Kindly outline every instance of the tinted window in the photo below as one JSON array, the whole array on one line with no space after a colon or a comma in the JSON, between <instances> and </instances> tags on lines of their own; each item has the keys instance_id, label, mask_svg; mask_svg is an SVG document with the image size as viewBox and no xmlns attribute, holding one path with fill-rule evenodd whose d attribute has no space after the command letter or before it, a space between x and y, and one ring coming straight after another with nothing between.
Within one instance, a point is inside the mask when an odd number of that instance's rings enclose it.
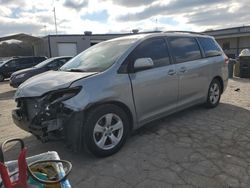
<instances>
[{"instance_id":1,"label":"tinted window","mask_svg":"<svg viewBox=\"0 0 250 188\"><path fill-rule=\"evenodd\" d=\"M45 60L47 58L43 57L36 57L34 58L33 59L34 63L36 63L36 64L41 62Z\"/></svg>"},{"instance_id":2,"label":"tinted window","mask_svg":"<svg viewBox=\"0 0 250 188\"><path fill-rule=\"evenodd\" d=\"M198 39L204 51L206 57L217 56L222 54L222 53L218 45L212 38L201 38L201 37Z\"/></svg>"},{"instance_id":3,"label":"tinted window","mask_svg":"<svg viewBox=\"0 0 250 188\"><path fill-rule=\"evenodd\" d=\"M163 66L168 65L170 64L170 60L168 51L165 40L161 38L157 38L155 39L150 39L145 41L141 44L134 50L132 54L133 60L134 61L139 58L150 58L152 59L154 63L154 67L159 67Z\"/></svg>"},{"instance_id":4,"label":"tinted window","mask_svg":"<svg viewBox=\"0 0 250 188\"><path fill-rule=\"evenodd\" d=\"M199 59L202 57L201 54L199 47L195 38L181 37L172 37L168 38L170 44L171 50L176 61L178 63Z\"/></svg>"},{"instance_id":5,"label":"tinted window","mask_svg":"<svg viewBox=\"0 0 250 188\"><path fill-rule=\"evenodd\" d=\"M58 66L60 67L66 63L70 58L66 58L64 59L59 59L58 62Z\"/></svg>"},{"instance_id":6,"label":"tinted window","mask_svg":"<svg viewBox=\"0 0 250 188\"><path fill-rule=\"evenodd\" d=\"M53 68L51 69L55 68L58 68L58 60L55 60L53 61L46 66L49 68Z\"/></svg>"},{"instance_id":7,"label":"tinted window","mask_svg":"<svg viewBox=\"0 0 250 188\"><path fill-rule=\"evenodd\" d=\"M19 58L21 59L16 59L16 63L17 61L19 65L28 65L33 63L33 62L32 58Z\"/></svg>"},{"instance_id":8,"label":"tinted window","mask_svg":"<svg viewBox=\"0 0 250 188\"><path fill-rule=\"evenodd\" d=\"M17 64L15 60L12 60L6 63L7 67L11 67L12 68L17 66Z\"/></svg>"}]
</instances>

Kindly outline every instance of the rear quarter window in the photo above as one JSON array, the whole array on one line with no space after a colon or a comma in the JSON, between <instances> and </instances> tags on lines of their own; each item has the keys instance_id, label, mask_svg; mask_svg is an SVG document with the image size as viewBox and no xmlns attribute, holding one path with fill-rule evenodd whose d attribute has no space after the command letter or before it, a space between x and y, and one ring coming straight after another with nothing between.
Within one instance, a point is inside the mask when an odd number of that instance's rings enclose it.
<instances>
[{"instance_id":1,"label":"rear quarter window","mask_svg":"<svg viewBox=\"0 0 250 188\"><path fill-rule=\"evenodd\" d=\"M209 57L218 56L222 54L222 52L218 44L211 38L209 38L199 37L198 39L200 44L204 51L205 55L205 57Z\"/></svg>"},{"instance_id":2,"label":"rear quarter window","mask_svg":"<svg viewBox=\"0 0 250 188\"><path fill-rule=\"evenodd\" d=\"M202 58L200 49L198 44L195 38L189 37L169 37L168 39L170 47L176 63L180 63L200 59Z\"/></svg>"}]
</instances>

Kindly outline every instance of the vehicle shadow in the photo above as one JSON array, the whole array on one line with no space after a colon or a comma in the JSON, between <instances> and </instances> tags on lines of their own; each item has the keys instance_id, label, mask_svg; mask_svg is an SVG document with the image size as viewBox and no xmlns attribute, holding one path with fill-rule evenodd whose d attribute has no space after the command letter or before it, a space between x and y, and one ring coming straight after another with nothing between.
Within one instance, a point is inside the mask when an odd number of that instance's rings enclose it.
<instances>
[{"instance_id":1,"label":"vehicle shadow","mask_svg":"<svg viewBox=\"0 0 250 188\"><path fill-rule=\"evenodd\" d=\"M210 128L206 123L202 123L202 119L206 117L211 117L222 123L225 129L232 130L236 128L231 125L231 121L247 124L250 120L250 111L241 107L225 103L221 103L217 108L211 109L207 109L200 106L196 106L182 111L156 121L150 123L135 131L121 150L115 155L105 158L98 158L86 152L75 153L66 148L64 144L60 142L52 142L43 144L32 136L26 137L25 136L24 141L28 149L28 156L34 155L49 151L57 151L60 157L63 159L71 161L73 165L73 170L70 176L70 180L73 187L80 187L80 184L84 182L89 175L95 176L96 174L92 170L92 168L96 168L100 166L100 168L105 168L103 165L115 163L123 161L129 161L131 156L134 156L142 149L140 148L151 144L159 139L159 137L164 137L165 135L161 134L164 130L169 135L173 134L169 131L169 127L178 128L179 131L188 135L187 128L192 127L190 130L190 134L194 131L201 132ZM6 159L11 160L17 158L18 150L14 146L6 151ZM140 153L137 158L133 158L134 162L140 162L142 156ZM223 131L218 133L220 138L224 138ZM154 160L158 160L158 153L154 153ZM117 175L115 171L110 171L111 175ZM196 126L193 125L192 120L200 120L195 122ZM178 133L174 135L178 137ZM157 148L157 145L152 146ZM231 141L235 143L235 140Z\"/></svg>"},{"instance_id":2,"label":"vehicle shadow","mask_svg":"<svg viewBox=\"0 0 250 188\"><path fill-rule=\"evenodd\" d=\"M16 91L17 90L11 90L6 92L0 93L0 100L6 100L13 99L14 95Z\"/></svg>"},{"instance_id":3,"label":"vehicle shadow","mask_svg":"<svg viewBox=\"0 0 250 188\"><path fill-rule=\"evenodd\" d=\"M238 82L246 83L250 83L250 78L242 78L238 77L235 77L231 78L231 79Z\"/></svg>"},{"instance_id":4,"label":"vehicle shadow","mask_svg":"<svg viewBox=\"0 0 250 188\"><path fill-rule=\"evenodd\" d=\"M9 80L10 79L5 79L4 81L0 82L0 85L7 84L8 84Z\"/></svg>"}]
</instances>

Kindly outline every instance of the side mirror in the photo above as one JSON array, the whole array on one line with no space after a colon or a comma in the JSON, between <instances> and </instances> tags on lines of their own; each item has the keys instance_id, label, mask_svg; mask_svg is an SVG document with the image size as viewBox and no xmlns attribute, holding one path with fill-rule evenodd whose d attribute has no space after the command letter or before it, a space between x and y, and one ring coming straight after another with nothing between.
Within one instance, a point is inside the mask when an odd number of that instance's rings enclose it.
<instances>
[{"instance_id":1,"label":"side mirror","mask_svg":"<svg viewBox=\"0 0 250 188\"><path fill-rule=\"evenodd\" d=\"M4 67L9 67L9 65L7 64L5 64Z\"/></svg>"},{"instance_id":2,"label":"side mirror","mask_svg":"<svg viewBox=\"0 0 250 188\"><path fill-rule=\"evenodd\" d=\"M150 58L138 58L140 59L136 59L136 61L134 63L134 70L137 71L149 69L153 67L154 67L154 63L152 59Z\"/></svg>"}]
</instances>

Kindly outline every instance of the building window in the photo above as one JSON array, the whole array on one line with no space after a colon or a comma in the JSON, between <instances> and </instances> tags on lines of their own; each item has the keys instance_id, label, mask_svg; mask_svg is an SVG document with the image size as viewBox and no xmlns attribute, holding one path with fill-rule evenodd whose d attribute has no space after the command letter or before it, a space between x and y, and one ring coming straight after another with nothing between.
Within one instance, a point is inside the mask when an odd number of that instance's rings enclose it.
<instances>
[{"instance_id":1,"label":"building window","mask_svg":"<svg viewBox=\"0 0 250 188\"><path fill-rule=\"evenodd\" d=\"M230 42L224 42L222 45L223 50L229 50L230 48Z\"/></svg>"}]
</instances>

